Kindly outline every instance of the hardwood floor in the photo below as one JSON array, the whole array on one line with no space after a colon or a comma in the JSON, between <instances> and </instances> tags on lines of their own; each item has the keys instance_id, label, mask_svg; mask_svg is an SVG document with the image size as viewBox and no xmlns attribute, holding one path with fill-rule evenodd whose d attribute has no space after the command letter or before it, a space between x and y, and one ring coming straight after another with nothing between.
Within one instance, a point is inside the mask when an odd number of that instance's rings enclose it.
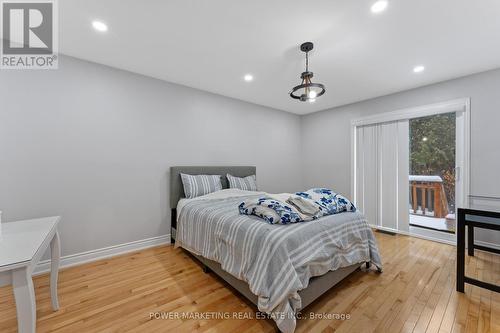
<instances>
[{"instance_id":1,"label":"hardwood floor","mask_svg":"<svg viewBox=\"0 0 500 333\"><path fill-rule=\"evenodd\" d=\"M254 319L256 309L211 273L206 275L192 258L179 249L163 246L67 269L61 270L59 289L61 309L57 312L51 311L48 275L35 277L37 305L37 332L275 332L275 326L270 319ZM357 271L304 310L302 319L298 320L296 332L500 332L500 294L466 284L466 294L455 293L455 247L406 236L393 236L376 233L384 265L384 273ZM477 251L475 257L467 257L466 273L500 285L500 256ZM0 333L17 332L15 306L11 287L2 287L0 291ZM177 318L153 319L149 317L184 313L192 316L198 313L215 316L217 312L231 314L235 312L244 319ZM344 314L351 316L349 320L321 319L310 319L311 311L317 315Z\"/></svg>"}]
</instances>

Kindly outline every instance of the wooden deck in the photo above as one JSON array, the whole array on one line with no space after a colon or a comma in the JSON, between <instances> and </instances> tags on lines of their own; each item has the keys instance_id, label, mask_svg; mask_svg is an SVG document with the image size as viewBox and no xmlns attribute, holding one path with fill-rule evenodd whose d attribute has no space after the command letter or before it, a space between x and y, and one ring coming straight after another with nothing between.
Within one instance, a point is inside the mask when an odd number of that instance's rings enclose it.
<instances>
[{"instance_id":1,"label":"wooden deck","mask_svg":"<svg viewBox=\"0 0 500 333\"><path fill-rule=\"evenodd\" d=\"M195 262L181 250L163 246L63 270L60 275L59 287L61 310L55 313L50 309L48 275L36 277L35 282L38 311L37 332L272 332L276 330L272 320L251 318L241 319L150 319L150 314L156 312L237 312L250 317L255 316L255 309L212 274L205 274ZM303 311L306 317L311 312L318 314L350 314L350 320L316 319L305 318L298 321L296 332L500 332L500 294L467 285L465 294L455 292L455 247L401 235L393 236L376 233L384 264L384 273L356 272ZM467 257L466 274L499 284L500 280L500 256L478 251L475 257ZM0 333L17 332L15 307L11 287L2 287L0 291Z\"/></svg>"},{"instance_id":2,"label":"wooden deck","mask_svg":"<svg viewBox=\"0 0 500 333\"><path fill-rule=\"evenodd\" d=\"M452 233L456 232L456 219L449 219L426 216L421 215L409 214L409 224L412 226L417 226L425 228L430 229Z\"/></svg>"}]
</instances>

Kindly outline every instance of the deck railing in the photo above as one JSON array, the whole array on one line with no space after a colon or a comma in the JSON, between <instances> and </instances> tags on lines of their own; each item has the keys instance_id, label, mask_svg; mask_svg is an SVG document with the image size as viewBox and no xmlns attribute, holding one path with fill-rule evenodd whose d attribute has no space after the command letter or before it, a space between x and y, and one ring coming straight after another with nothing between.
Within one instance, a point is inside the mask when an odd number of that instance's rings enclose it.
<instances>
[{"instance_id":1,"label":"deck railing","mask_svg":"<svg viewBox=\"0 0 500 333\"><path fill-rule=\"evenodd\" d=\"M410 213L437 217L442 218L446 217L448 213L448 204L442 180L439 176L420 176L410 175Z\"/></svg>"}]
</instances>

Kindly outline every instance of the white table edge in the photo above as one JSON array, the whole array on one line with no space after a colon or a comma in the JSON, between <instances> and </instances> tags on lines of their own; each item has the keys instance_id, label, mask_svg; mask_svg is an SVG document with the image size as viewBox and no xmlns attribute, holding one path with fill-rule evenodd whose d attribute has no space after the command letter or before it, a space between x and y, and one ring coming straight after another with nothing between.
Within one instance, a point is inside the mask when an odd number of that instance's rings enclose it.
<instances>
[{"instance_id":1,"label":"white table edge","mask_svg":"<svg viewBox=\"0 0 500 333\"><path fill-rule=\"evenodd\" d=\"M0 266L0 274L10 273L12 283L15 297L18 322L18 331L22 333L26 332L35 333L36 329L36 303L32 275L33 270L43 255L45 250L50 246L51 254L50 288L52 305L54 311L59 310L59 305L57 293L58 272L60 260L60 242L57 228L61 219L59 215L45 218L54 218L55 222L45 238L36 251L31 260L28 260L9 265Z\"/></svg>"},{"instance_id":2,"label":"white table edge","mask_svg":"<svg viewBox=\"0 0 500 333\"><path fill-rule=\"evenodd\" d=\"M32 272L36 265L40 260L44 253L44 249L48 248L49 244L51 243L57 232L57 228L59 224L61 217L59 216L54 216L46 218L54 218L56 219L54 224L52 228L49 232L43 243L39 246L35 254L31 260L29 261L29 265L31 269L30 274L32 274Z\"/></svg>"},{"instance_id":3,"label":"white table edge","mask_svg":"<svg viewBox=\"0 0 500 333\"><path fill-rule=\"evenodd\" d=\"M44 253L42 249L48 246L46 242L48 238L50 243L56 231L61 218L60 216L50 216L48 217L43 217L47 219L53 218L57 219L56 220L54 225L49 232L47 237L42 244L41 243L31 260L21 261L23 262L18 262L14 264L0 266L0 272L7 271L27 266L31 265L33 263L37 264L41 257ZM36 220L36 219L25 220L25 221ZM15 221L7 223L17 223Z\"/></svg>"}]
</instances>

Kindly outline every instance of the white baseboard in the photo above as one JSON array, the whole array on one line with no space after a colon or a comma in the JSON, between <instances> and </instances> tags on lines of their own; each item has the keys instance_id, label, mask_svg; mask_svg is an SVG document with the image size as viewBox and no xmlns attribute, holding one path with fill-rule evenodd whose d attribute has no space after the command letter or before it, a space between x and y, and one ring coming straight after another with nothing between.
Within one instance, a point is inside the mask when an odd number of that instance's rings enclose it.
<instances>
[{"instance_id":1,"label":"white baseboard","mask_svg":"<svg viewBox=\"0 0 500 333\"><path fill-rule=\"evenodd\" d=\"M476 240L474 241L475 245L479 245L500 250L500 245L492 243L481 241Z\"/></svg>"},{"instance_id":2,"label":"white baseboard","mask_svg":"<svg viewBox=\"0 0 500 333\"><path fill-rule=\"evenodd\" d=\"M469 199L472 204L476 204L481 205L488 207L500 207L500 197L498 196L494 196L474 195L469 195ZM493 243L476 240L475 239L475 244L492 248L500 250L500 240L498 237L499 241L497 244Z\"/></svg>"},{"instance_id":3,"label":"white baseboard","mask_svg":"<svg viewBox=\"0 0 500 333\"><path fill-rule=\"evenodd\" d=\"M65 256L61 257L60 268L64 268L78 265L118 255L166 244L170 244L170 234L169 234L136 241L103 248ZM39 263L33 271L33 275L37 275L49 272L50 270L50 260L44 260Z\"/></svg>"}]
</instances>

